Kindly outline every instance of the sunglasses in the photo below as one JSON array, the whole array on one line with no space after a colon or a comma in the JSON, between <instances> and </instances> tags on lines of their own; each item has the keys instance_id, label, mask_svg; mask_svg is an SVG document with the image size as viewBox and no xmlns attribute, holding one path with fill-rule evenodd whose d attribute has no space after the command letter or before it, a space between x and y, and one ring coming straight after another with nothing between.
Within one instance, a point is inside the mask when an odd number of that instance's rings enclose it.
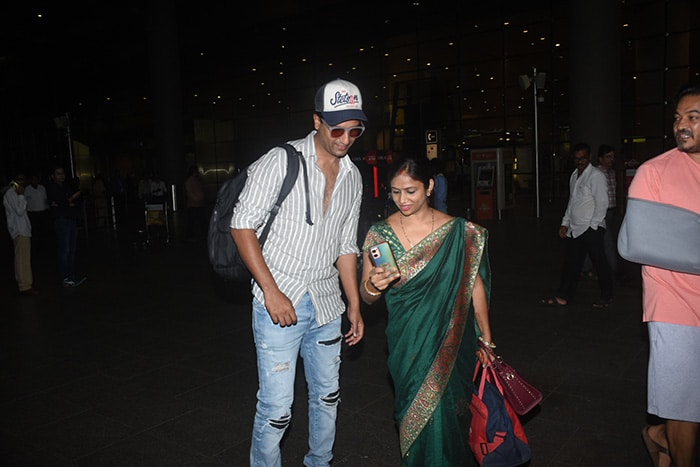
<instances>
[{"instance_id":1,"label":"sunglasses","mask_svg":"<svg viewBox=\"0 0 700 467\"><path fill-rule=\"evenodd\" d=\"M362 135L365 129L364 125L354 127L346 128L338 126L331 126L327 124L324 120L321 120L326 127L328 127L330 134L332 138L341 138L346 132L352 138L356 138Z\"/></svg>"}]
</instances>

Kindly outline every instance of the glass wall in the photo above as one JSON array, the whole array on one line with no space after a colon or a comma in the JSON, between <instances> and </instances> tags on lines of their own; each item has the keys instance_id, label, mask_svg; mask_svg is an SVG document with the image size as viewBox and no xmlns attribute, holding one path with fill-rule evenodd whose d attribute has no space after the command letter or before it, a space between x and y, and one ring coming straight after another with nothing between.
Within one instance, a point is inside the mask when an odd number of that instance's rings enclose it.
<instances>
[{"instance_id":1,"label":"glass wall","mask_svg":"<svg viewBox=\"0 0 700 467\"><path fill-rule=\"evenodd\" d=\"M700 83L700 56L692 51L699 45L700 21L699 15L689 14L693 7L692 2L684 0L666 2L641 1L623 2L622 93L622 122L623 134L622 151L628 161L643 161L676 145L671 133L674 109L673 98L681 86L690 83Z\"/></svg>"},{"instance_id":2,"label":"glass wall","mask_svg":"<svg viewBox=\"0 0 700 467\"><path fill-rule=\"evenodd\" d=\"M439 154L460 184L469 184L469 155L472 148L511 147L518 158L514 172L521 195L533 192L535 104L537 116L542 191L545 196L566 195L568 174L572 168L567 157L570 146L570 32L566 2L528 2L515 9L512 2L500 2L502 7L471 15L465 11L412 2L403 13L382 11L387 30L335 45L317 38L311 50L290 32L277 62L271 60L254 72L256 77L268 77L252 84L248 70L240 69L230 94L238 96L228 107L223 98L216 114L233 124L226 163L250 159L283 139L301 137L311 128L311 104L315 88L328 78L345 77L358 83L363 91L370 120L366 134L352 149L352 156L360 166L367 151L391 152L395 155L424 153L426 130L438 130ZM691 13L691 1L628 0L620 2L622 101L609 104L620 107L622 140L615 143L621 155L619 170L625 162L646 160L674 145L670 133L674 93L685 83L699 80L700 55L692 53L700 33L700 19ZM544 86L535 97L532 88L522 89L521 75L533 79L533 70L545 75ZM211 101L201 105L198 119L210 119ZM596 34L596 23L588 30L575 33ZM206 156L195 152L197 160ZM469 196L467 187L460 191Z\"/></svg>"},{"instance_id":3,"label":"glass wall","mask_svg":"<svg viewBox=\"0 0 700 467\"><path fill-rule=\"evenodd\" d=\"M179 4L180 61L187 163L198 163L213 194L224 176L285 140L302 137L312 129L313 95L322 82L342 76L361 86L370 122L364 136L352 147L351 156L365 170L364 155L375 150L380 158L390 151L394 156L425 152L425 131L434 129L439 136L439 154L460 185L469 183L470 151L477 148L508 147L518 158L514 172L521 195L531 194L534 170L534 124L537 120L539 164L547 197L565 194L570 140L572 113L570 102L571 34L595 35L599 25L593 22L581 31L571 31L568 2L495 0L483 5L435 1L362 2L351 17L339 16L327 4L291 0L269 8L252 22L231 24L231 16L221 7ZM700 80L700 55L698 51L700 20L690 0L625 0L618 3L621 12L620 37L621 101L608 103L619 108L621 141L616 142L624 161L647 159L674 145L670 133L674 94L682 84ZM90 147L90 155L107 162L92 165L114 172L117 160L126 168L128 158L147 159L154 153L153 118L147 91L120 89L107 100L86 98L68 109L75 123L74 138ZM51 127L49 137L38 137L14 123L3 128L0 138L3 153L35 160L55 151L46 145L55 140L57 149L65 147L65 139ZM524 89L522 77L533 78L533 69L545 74L544 86L535 97L532 87ZM2 102L12 103L9 91ZM130 166L149 166L148 161Z\"/></svg>"}]
</instances>

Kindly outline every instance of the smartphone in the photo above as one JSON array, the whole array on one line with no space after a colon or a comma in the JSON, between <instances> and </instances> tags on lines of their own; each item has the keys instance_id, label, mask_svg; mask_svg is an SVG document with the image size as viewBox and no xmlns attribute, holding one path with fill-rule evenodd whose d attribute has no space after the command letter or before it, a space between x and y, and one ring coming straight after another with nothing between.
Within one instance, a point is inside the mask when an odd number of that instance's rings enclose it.
<instances>
[{"instance_id":1,"label":"smartphone","mask_svg":"<svg viewBox=\"0 0 700 467\"><path fill-rule=\"evenodd\" d=\"M375 267L382 267L388 270L392 269L398 271L396 261L389 245L387 242L382 242L374 246L370 247L369 251L370 255L370 259Z\"/></svg>"}]
</instances>

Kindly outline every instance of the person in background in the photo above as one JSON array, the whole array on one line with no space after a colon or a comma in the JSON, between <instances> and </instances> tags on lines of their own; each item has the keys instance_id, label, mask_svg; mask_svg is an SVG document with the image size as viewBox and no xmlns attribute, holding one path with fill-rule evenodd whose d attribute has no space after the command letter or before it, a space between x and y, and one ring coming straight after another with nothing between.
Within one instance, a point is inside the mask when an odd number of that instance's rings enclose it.
<instances>
[{"instance_id":1,"label":"person in background","mask_svg":"<svg viewBox=\"0 0 700 467\"><path fill-rule=\"evenodd\" d=\"M447 213L447 206L448 184L447 179L443 172L445 166L439 158L430 159L433 170L434 189L432 193L434 197L434 201L433 206L438 210L444 213Z\"/></svg>"},{"instance_id":2,"label":"person in background","mask_svg":"<svg viewBox=\"0 0 700 467\"><path fill-rule=\"evenodd\" d=\"M31 240L32 232L31 223L27 211L27 202L24 194L25 190L26 180L23 173L16 173L3 197L3 203L6 213L8 231L13 241L14 247L14 268L19 294L25 296L39 294L33 286L33 277L31 263Z\"/></svg>"},{"instance_id":3,"label":"person in background","mask_svg":"<svg viewBox=\"0 0 700 467\"><path fill-rule=\"evenodd\" d=\"M600 296L592 305L596 308L607 308L613 297L613 279L604 251L605 217L609 205L608 184L604 173L590 163L590 146L585 143L577 143L573 148L573 158L576 169L572 173L570 179L570 195L567 207L559 229L559 237L565 240L565 258L561 273L559 286L554 296L543 298L540 302L543 306L566 306L574 297L579 282L584 261L588 253L598 276Z\"/></svg>"},{"instance_id":4,"label":"person in background","mask_svg":"<svg viewBox=\"0 0 700 467\"><path fill-rule=\"evenodd\" d=\"M604 247L609 266L612 273L616 274L618 270L617 236L619 228L619 223L617 203L617 183L615 167L614 168L616 153L614 147L607 145L600 145L598 153L599 164L598 168L606 175L609 203L605 218L606 231L604 237Z\"/></svg>"},{"instance_id":5,"label":"person in background","mask_svg":"<svg viewBox=\"0 0 700 467\"><path fill-rule=\"evenodd\" d=\"M63 166L58 166L53 169L51 184L49 184L48 195L54 228L58 244L59 264L63 287L76 287L84 283L87 278L75 274L75 261L77 242L77 228L81 213L80 205L81 199L81 191L73 188L72 184L66 183L66 174Z\"/></svg>"},{"instance_id":6,"label":"person in background","mask_svg":"<svg viewBox=\"0 0 700 467\"><path fill-rule=\"evenodd\" d=\"M45 186L40 183L39 175L33 174L30 178L30 184L25 187L24 194L27 204L27 210L32 226L32 231L33 237L44 237L48 234L50 223L49 203Z\"/></svg>"},{"instance_id":7,"label":"person in background","mask_svg":"<svg viewBox=\"0 0 700 467\"><path fill-rule=\"evenodd\" d=\"M165 181L155 172L151 178L150 191L150 202L157 203L165 203L167 199L168 190Z\"/></svg>"},{"instance_id":8,"label":"person in background","mask_svg":"<svg viewBox=\"0 0 700 467\"><path fill-rule=\"evenodd\" d=\"M186 240L191 241L204 239L206 235L207 216L205 210L205 201L204 186L199 175L199 170L197 166L193 165L188 169L186 179L184 184L185 190L186 220Z\"/></svg>"},{"instance_id":9,"label":"person in background","mask_svg":"<svg viewBox=\"0 0 700 467\"><path fill-rule=\"evenodd\" d=\"M104 174L99 173L93 178L92 189L95 220L95 227L100 228L104 228L109 226L109 211L110 213L109 204L109 195L105 181Z\"/></svg>"},{"instance_id":10,"label":"person in background","mask_svg":"<svg viewBox=\"0 0 700 467\"><path fill-rule=\"evenodd\" d=\"M280 467L281 463L280 442L291 422L297 359L302 355L308 391L309 448L304 458L304 466L327 467L333 458L337 413L340 396L339 377L342 337L351 346L360 342L365 333L357 287L357 235L362 197L362 180L359 170L347 155L348 151L364 131L365 115L359 88L351 82L338 79L321 86L315 96L315 110L312 119L314 129L305 138L289 142L302 154L306 170L302 166L296 184L281 206L262 252L257 236L275 202L286 172L287 153L282 147L275 147L249 166L246 184L235 207L231 223L232 234L242 258L253 276L253 327L257 358L259 384L250 455L250 466ZM351 328L343 335L341 318L346 309Z\"/></svg>"},{"instance_id":11,"label":"person in background","mask_svg":"<svg viewBox=\"0 0 700 467\"><path fill-rule=\"evenodd\" d=\"M697 444L700 422L700 289L700 275L673 271L642 264L643 302L643 321L648 323L649 345L647 412L663 419L665 423L645 427L642 434L653 461L658 466L691 467L696 466ZM682 89L676 98L676 108L673 125L676 147L643 163L637 170L629 188L629 197L676 206L700 214L700 84Z\"/></svg>"},{"instance_id":12,"label":"person in background","mask_svg":"<svg viewBox=\"0 0 700 467\"><path fill-rule=\"evenodd\" d=\"M150 202L152 187L152 179L150 175L145 172L144 173L143 177L138 180L138 198L141 202L146 203Z\"/></svg>"},{"instance_id":13,"label":"person in background","mask_svg":"<svg viewBox=\"0 0 700 467\"><path fill-rule=\"evenodd\" d=\"M462 218L450 216L431 207L428 200L435 183L427 162L410 159L397 160L390 168L388 176L392 199L399 210L371 227L364 241L360 293L362 300L371 305L384 297L388 313L386 331L389 353L388 364L395 390L394 407L396 423L399 427L402 466L467 466L476 464L468 443L471 413L468 407L474 390L472 379L477 362L486 363L489 357L479 346L478 338L494 348L489 318L490 273L487 242L487 230ZM388 242L399 270L373 266L369 250L380 242Z\"/></svg>"},{"instance_id":14,"label":"person in background","mask_svg":"<svg viewBox=\"0 0 700 467\"><path fill-rule=\"evenodd\" d=\"M606 212L605 221L606 229L604 237L604 250L612 273L616 274L618 270L617 236L619 227L617 204L617 186L616 173L614 168L615 160L615 150L612 146L606 145L600 145L598 152L598 168L605 174L607 182L609 205ZM589 254L584 263L583 270L584 275L592 279L596 276Z\"/></svg>"},{"instance_id":15,"label":"person in background","mask_svg":"<svg viewBox=\"0 0 700 467\"><path fill-rule=\"evenodd\" d=\"M126 225L127 221L127 209L128 205L127 198L127 194L126 179L119 170L114 170L109 181L110 182L109 191L112 197L114 204L114 212L115 222L119 229L124 228L122 224Z\"/></svg>"}]
</instances>

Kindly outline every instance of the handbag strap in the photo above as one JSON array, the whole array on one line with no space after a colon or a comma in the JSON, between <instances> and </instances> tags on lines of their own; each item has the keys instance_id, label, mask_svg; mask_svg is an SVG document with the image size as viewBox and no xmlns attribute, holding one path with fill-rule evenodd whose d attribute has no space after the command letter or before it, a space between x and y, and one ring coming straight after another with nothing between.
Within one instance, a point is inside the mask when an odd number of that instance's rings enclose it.
<instances>
[{"instance_id":1,"label":"handbag strap","mask_svg":"<svg viewBox=\"0 0 700 467\"><path fill-rule=\"evenodd\" d=\"M478 397L483 400L484 388L487 381L494 385L502 395L503 393L503 387L500 381L496 376L494 368L490 365L483 367L480 362L477 361L475 368L473 380L476 384L478 379ZM481 369L481 377L478 376Z\"/></svg>"},{"instance_id":2,"label":"handbag strap","mask_svg":"<svg viewBox=\"0 0 700 467\"><path fill-rule=\"evenodd\" d=\"M496 373L496 369L503 361L502 357L501 357L494 352L493 348L480 339L478 341L481 349L485 350L487 354L491 357L489 364L484 369L484 373L488 373L490 382L495 385L501 394L504 394L503 387ZM475 378L481 364L477 362L474 379ZM482 375L482 380L484 380L483 373ZM480 393L481 395L481 388Z\"/></svg>"}]
</instances>

